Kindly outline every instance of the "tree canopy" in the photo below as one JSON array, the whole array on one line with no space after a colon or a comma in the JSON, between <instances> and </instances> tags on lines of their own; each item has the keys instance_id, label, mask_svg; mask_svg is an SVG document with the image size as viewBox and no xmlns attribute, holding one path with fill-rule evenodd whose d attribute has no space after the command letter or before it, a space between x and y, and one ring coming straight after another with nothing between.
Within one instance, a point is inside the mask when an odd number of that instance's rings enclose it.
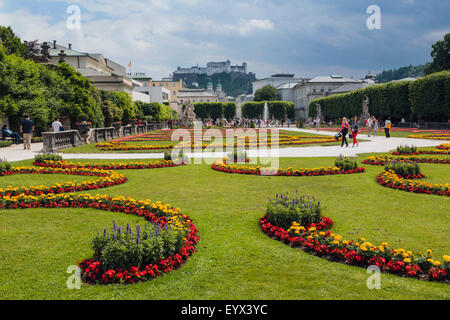
<instances>
[{"instance_id":1,"label":"tree canopy","mask_svg":"<svg viewBox=\"0 0 450 320\"><path fill-rule=\"evenodd\" d=\"M427 75L433 73L445 70L450 70L450 33L448 33L444 36L444 40L438 41L432 46L433 50L432 49L431 55L433 58L433 62L427 67L425 71Z\"/></svg>"},{"instance_id":2,"label":"tree canopy","mask_svg":"<svg viewBox=\"0 0 450 320\"><path fill-rule=\"evenodd\" d=\"M275 87L274 87L270 85L267 85L262 88L257 90L256 89L254 100L255 102L268 101L274 101L278 100L278 93Z\"/></svg>"}]
</instances>

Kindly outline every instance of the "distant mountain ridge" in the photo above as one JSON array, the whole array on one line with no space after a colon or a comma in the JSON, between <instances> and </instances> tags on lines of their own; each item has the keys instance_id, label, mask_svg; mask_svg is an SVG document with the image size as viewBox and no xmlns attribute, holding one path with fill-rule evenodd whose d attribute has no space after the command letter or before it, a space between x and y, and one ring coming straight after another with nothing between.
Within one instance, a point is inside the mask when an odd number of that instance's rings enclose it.
<instances>
[{"instance_id":1,"label":"distant mountain ridge","mask_svg":"<svg viewBox=\"0 0 450 320\"><path fill-rule=\"evenodd\" d=\"M429 63L421 65L415 66L410 65L406 67L402 67L397 69L386 70L376 75L376 78L379 82L384 83L409 77L415 77L413 78L421 77L425 75L425 69L429 64Z\"/></svg>"}]
</instances>

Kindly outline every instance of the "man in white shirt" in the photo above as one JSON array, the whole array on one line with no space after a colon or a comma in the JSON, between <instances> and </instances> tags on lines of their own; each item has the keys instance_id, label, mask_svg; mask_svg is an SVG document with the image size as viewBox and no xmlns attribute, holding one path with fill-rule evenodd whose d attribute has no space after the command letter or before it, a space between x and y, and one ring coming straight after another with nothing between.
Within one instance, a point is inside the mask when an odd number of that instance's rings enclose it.
<instances>
[{"instance_id":1,"label":"man in white shirt","mask_svg":"<svg viewBox=\"0 0 450 320\"><path fill-rule=\"evenodd\" d=\"M60 121L59 122L59 118L56 118L54 122L52 124L52 131L55 132L60 132L62 125Z\"/></svg>"},{"instance_id":2,"label":"man in white shirt","mask_svg":"<svg viewBox=\"0 0 450 320\"><path fill-rule=\"evenodd\" d=\"M368 128L368 137L372 136L370 134L370 133L372 129L373 125L373 122L371 118L369 116L369 118L366 123L366 124Z\"/></svg>"}]
</instances>

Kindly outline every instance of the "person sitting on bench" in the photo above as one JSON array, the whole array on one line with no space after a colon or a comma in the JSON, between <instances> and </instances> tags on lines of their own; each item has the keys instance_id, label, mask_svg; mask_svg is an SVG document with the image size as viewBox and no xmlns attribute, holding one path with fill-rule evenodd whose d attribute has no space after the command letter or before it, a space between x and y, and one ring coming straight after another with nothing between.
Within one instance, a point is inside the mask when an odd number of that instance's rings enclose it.
<instances>
[{"instance_id":1,"label":"person sitting on bench","mask_svg":"<svg viewBox=\"0 0 450 320\"><path fill-rule=\"evenodd\" d=\"M19 144L22 138L21 138L19 134L12 131L7 128L9 127L5 124L2 128L2 138L10 137L14 139L15 144Z\"/></svg>"}]
</instances>

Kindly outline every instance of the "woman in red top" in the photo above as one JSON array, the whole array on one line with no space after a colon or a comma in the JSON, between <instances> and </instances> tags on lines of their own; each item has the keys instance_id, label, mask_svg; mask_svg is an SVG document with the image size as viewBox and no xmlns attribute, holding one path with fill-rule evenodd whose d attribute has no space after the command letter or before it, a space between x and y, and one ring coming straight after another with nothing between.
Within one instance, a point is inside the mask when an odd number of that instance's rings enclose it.
<instances>
[{"instance_id":1,"label":"woman in red top","mask_svg":"<svg viewBox=\"0 0 450 320\"><path fill-rule=\"evenodd\" d=\"M357 140L357 136L359 132L358 118L356 115L353 120L352 131L353 143L353 147L358 146L359 146L359 144Z\"/></svg>"},{"instance_id":2,"label":"woman in red top","mask_svg":"<svg viewBox=\"0 0 450 320\"><path fill-rule=\"evenodd\" d=\"M343 147L345 142L347 148L349 145L347 140L347 136L349 129L349 125L348 121L346 117L344 117L342 121L341 133L342 135L342 142L341 147Z\"/></svg>"}]
</instances>

